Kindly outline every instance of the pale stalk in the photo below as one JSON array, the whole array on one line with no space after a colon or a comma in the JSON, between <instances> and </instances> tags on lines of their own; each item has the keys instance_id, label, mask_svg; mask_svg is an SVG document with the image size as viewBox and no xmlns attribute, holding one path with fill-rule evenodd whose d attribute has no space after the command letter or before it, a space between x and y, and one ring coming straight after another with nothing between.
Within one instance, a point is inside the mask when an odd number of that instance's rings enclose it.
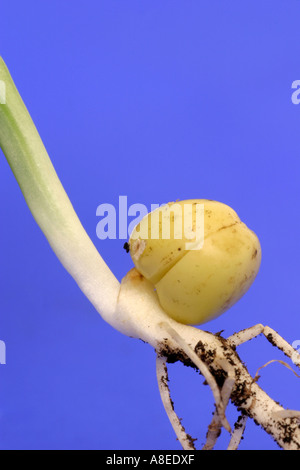
<instances>
[{"instance_id":1,"label":"pale stalk","mask_svg":"<svg viewBox=\"0 0 300 470\"><path fill-rule=\"evenodd\" d=\"M4 83L6 103L0 105L0 145L20 187L33 216L62 264L75 280L83 292L106 321L117 329L117 325L114 320L114 315L120 284L102 258L85 231L57 175L35 126L2 58L0 58L0 80Z\"/></svg>"}]
</instances>

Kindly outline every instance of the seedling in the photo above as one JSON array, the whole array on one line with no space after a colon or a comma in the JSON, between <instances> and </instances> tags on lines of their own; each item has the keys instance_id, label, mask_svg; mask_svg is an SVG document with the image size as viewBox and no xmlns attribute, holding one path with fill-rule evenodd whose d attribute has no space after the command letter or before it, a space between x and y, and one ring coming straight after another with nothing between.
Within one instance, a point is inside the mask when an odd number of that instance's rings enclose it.
<instances>
[{"instance_id":1,"label":"seedling","mask_svg":"<svg viewBox=\"0 0 300 470\"><path fill-rule=\"evenodd\" d=\"M132 269L125 277L120 284L98 252L82 226L58 177L32 120L16 88L4 61L0 59L1 102L0 107L0 145L34 217L60 261L106 322L116 329L131 337L139 338L153 346L157 355L157 376L163 403L178 438L184 449L194 449L194 441L183 428L171 404L167 378L167 363L169 359L180 361L199 370L212 390L216 406L214 417L207 434L206 450L213 448L222 426L231 434L230 449L237 449L247 418L253 418L284 449L300 449L299 412L285 409L268 396L258 385L256 377L251 377L236 351L236 347L261 333L299 366L300 356L280 335L268 327L259 325L235 334L227 339L186 324L206 321L213 315L218 314L231 305L251 284L259 267L260 247L257 237L244 226L232 210L216 204L214 208L215 223L211 235L204 237L203 251L191 250L184 255L180 254L162 274L160 259L167 245L157 245L149 265L146 259L147 243L141 239L138 246L129 241L130 250L137 267ZM197 264L201 262L201 277L210 266L213 259L217 270L209 272L217 277L217 284L207 284L203 294L195 294L197 285L188 279L189 272L196 278ZM225 413L229 398L242 415L232 430ZM183 288L178 290L179 308L174 309L174 281L182 280ZM174 237L169 240L168 253L172 258L175 248L185 248ZM208 297L214 287L222 302L214 303L212 295L205 305L205 290ZM227 248L236 264L234 268L226 262L232 258L224 256ZM212 210L214 203L203 202L207 210ZM223 284L227 279L233 285L226 290ZM211 244L220 251L220 258L214 253ZM227 219L230 215L235 221L231 227ZM239 252L235 253L236 246L243 241ZM222 236L217 232L227 225ZM206 253L206 242L212 248ZM189 282L192 290L189 294Z\"/></svg>"}]
</instances>

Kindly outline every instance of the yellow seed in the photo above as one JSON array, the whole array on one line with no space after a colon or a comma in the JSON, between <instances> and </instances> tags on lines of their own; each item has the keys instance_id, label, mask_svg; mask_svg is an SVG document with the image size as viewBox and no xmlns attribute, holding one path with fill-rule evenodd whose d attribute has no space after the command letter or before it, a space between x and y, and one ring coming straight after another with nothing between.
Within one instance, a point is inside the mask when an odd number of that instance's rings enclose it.
<instances>
[{"instance_id":1,"label":"yellow seed","mask_svg":"<svg viewBox=\"0 0 300 470\"><path fill-rule=\"evenodd\" d=\"M129 240L130 253L137 270L154 285L161 305L168 315L179 322L187 324L201 324L223 313L242 297L255 279L261 262L261 248L257 236L239 218L235 211L223 203L201 199L172 202L148 214L134 229ZM197 244L192 245L191 233L186 228L193 230Z\"/></svg>"}]
</instances>

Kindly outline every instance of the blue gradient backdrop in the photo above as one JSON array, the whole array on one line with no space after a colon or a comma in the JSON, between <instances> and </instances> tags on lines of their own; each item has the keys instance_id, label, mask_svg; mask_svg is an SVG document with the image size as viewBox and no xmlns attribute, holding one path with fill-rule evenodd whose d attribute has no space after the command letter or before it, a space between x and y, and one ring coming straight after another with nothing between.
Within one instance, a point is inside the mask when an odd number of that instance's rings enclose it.
<instances>
[{"instance_id":1,"label":"blue gradient backdrop","mask_svg":"<svg viewBox=\"0 0 300 470\"><path fill-rule=\"evenodd\" d=\"M188 198L210 198L230 204L261 239L263 255L261 269L255 283L243 299L224 315L203 327L213 332L224 330L224 336L257 323L269 324L290 342L300 339L299 312L299 237L300 107L291 103L292 82L300 78L300 2L295 0L244 1L156 0L50 0L1 0L0 51L35 122L57 171L84 226L103 257L120 280L132 266L130 258L122 248L125 240L99 240L96 235L96 207L103 202L118 205L119 195L127 195L129 205L138 202L147 205ZM0 449L180 449L162 406L155 377L155 353L149 346L121 335L104 322L59 263L33 219L6 161L0 153L0 338L7 346L7 365L0 365ZM213 402L210 391L196 373L178 364L170 367L171 388L177 411L187 429L201 447L213 410ZM299 380L280 364L274 363L261 371L260 385L273 397L288 408L299 409ZM240 347L239 352L252 374L268 360L285 358L262 337ZM278 449L271 438L250 422L240 449ZM224 448L230 438L223 432L217 448ZM231 406L227 415L232 424L237 416Z\"/></svg>"}]
</instances>

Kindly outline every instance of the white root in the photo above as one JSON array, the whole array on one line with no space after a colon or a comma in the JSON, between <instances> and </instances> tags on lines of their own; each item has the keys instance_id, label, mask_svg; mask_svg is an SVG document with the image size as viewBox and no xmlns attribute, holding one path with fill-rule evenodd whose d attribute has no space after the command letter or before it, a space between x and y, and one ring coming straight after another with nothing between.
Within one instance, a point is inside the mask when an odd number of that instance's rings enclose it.
<instances>
[{"instance_id":1,"label":"white root","mask_svg":"<svg viewBox=\"0 0 300 470\"><path fill-rule=\"evenodd\" d=\"M245 415L241 415L235 424L234 430L231 439L227 448L227 450L237 450L241 440L242 439L246 424L248 418Z\"/></svg>"},{"instance_id":2,"label":"white root","mask_svg":"<svg viewBox=\"0 0 300 470\"><path fill-rule=\"evenodd\" d=\"M212 391L215 401L216 409L221 423L228 432L231 432L231 428L225 416L225 407L222 400L220 391L215 379L204 362L197 355L194 351L185 341L167 322L162 322L158 325L165 331L173 338L175 342L190 359L199 370L206 380Z\"/></svg>"},{"instance_id":3,"label":"white root","mask_svg":"<svg viewBox=\"0 0 300 470\"><path fill-rule=\"evenodd\" d=\"M218 413L216 409L213 418L209 426L208 425L208 430L206 438L206 442L202 449L203 450L212 450L214 447L219 436L221 432L222 426L222 422ZM226 407L229 401L235 382L233 377L228 377L225 381L221 391L221 395L222 401L225 407Z\"/></svg>"},{"instance_id":4,"label":"white root","mask_svg":"<svg viewBox=\"0 0 300 470\"><path fill-rule=\"evenodd\" d=\"M200 369L200 365L195 358L194 354L201 359L201 367L204 372L203 363L213 377L224 377L223 385L227 377L232 377L234 381L233 389L230 397L231 401L243 415L251 418L265 430L283 449L294 450L300 450L300 428L297 416L287 419L279 414L285 410L262 390L248 371L236 352L235 347L251 337L255 337L263 331L273 345L276 341L278 346L286 355L292 356L295 351L288 343L272 330L261 325L252 329L233 335L227 340L219 335L214 335L200 329L178 323L167 316L160 306L156 293L150 283L133 268L122 281L114 321L125 334L139 338L153 346L158 354L183 362L187 365L195 366ZM214 390L214 395L216 402L221 403L221 417L225 407L220 394L216 390L214 381L210 381Z\"/></svg>"},{"instance_id":5,"label":"white root","mask_svg":"<svg viewBox=\"0 0 300 470\"><path fill-rule=\"evenodd\" d=\"M226 339L231 343L232 346L238 346L262 334L267 338L270 343L279 349L288 357L293 360L293 363L300 368L300 354L283 338L274 330L267 326L263 326L262 324L258 324L254 326L243 330L230 336Z\"/></svg>"},{"instance_id":6,"label":"white root","mask_svg":"<svg viewBox=\"0 0 300 470\"><path fill-rule=\"evenodd\" d=\"M272 363L276 363L275 362L279 363L283 365L288 369L298 378L300 378L300 374L299 376L286 362L279 360L276 359L268 361L266 364L265 364L257 369L257 371L254 377L254 380L257 380L259 377L259 371L266 367Z\"/></svg>"},{"instance_id":7,"label":"white root","mask_svg":"<svg viewBox=\"0 0 300 470\"><path fill-rule=\"evenodd\" d=\"M170 392L168 385L168 374L166 362L166 358L162 356L157 355L156 362L156 367L157 379L161 398L166 412L172 426L184 450L195 450L193 439L186 433L184 428L174 409L173 403L171 399Z\"/></svg>"},{"instance_id":8,"label":"white root","mask_svg":"<svg viewBox=\"0 0 300 470\"><path fill-rule=\"evenodd\" d=\"M287 409L285 410L279 410L281 411L274 412L274 416L280 418L287 419L294 418L298 420L299 423L300 421L300 411Z\"/></svg>"}]
</instances>

